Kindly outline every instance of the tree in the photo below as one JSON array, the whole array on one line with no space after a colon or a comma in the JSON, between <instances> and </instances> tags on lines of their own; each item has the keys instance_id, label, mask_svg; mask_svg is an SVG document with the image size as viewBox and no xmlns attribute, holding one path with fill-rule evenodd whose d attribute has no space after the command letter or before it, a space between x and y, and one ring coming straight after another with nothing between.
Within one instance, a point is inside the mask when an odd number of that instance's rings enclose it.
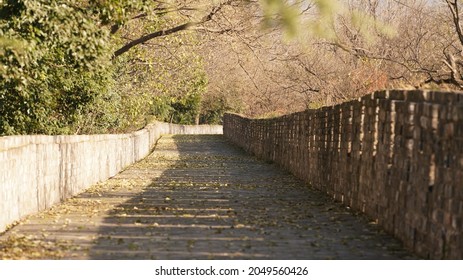
<instances>
[{"instance_id":1,"label":"tree","mask_svg":"<svg viewBox=\"0 0 463 280\"><path fill-rule=\"evenodd\" d=\"M0 7L0 27L2 38L1 51L0 108L0 134L45 133L87 133L121 131L136 129L144 125L148 114L153 113L154 109L150 107L156 100L156 92L168 88L172 90L177 89L176 95L186 95L204 86L197 83L195 75L204 76L200 73L201 61L190 51L180 44L195 41L191 36L175 35L164 41L163 50L156 51L156 55L146 55L151 52L144 44L121 59L111 59L113 48L140 30L144 32L163 27L178 20L179 15L173 10L168 10L164 7L148 6L151 1L70 1L66 0L48 1L22 1L4 1ZM155 12L151 15L138 14L151 7ZM159 75L154 78L149 76L155 72ZM174 79L178 82L178 86L174 87ZM176 74L177 78L171 76Z\"/></svg>"},{"instance_id":2,"label":"tree","mask_svg":"<svg viewBox=\"0 0 463 280\"><path fill-rule=\"evenodd\" d=\"M463 88L463 55L462 57L463 49L463 33L462 29L461 22L460 2L456 0L445 0L446 4L450 11L451 17L455 31L456 35L458 39L453 42L449 42L446 46L443 51L445 58L443 61L449 72L450 72L447 79L443 78L436 80L431 77L430 80L437 83L448 82L458 86L458 87Z\"/></svg>"},{"instance_id":3,"label":"tree","mask_svg":"<svg viewBox=\"0 0 463 280\"><path fill-rule=\"evenodd\" d=\"M0 9L0 26L1 34L8 43L2 45L0 63L2 70L0 74L0 134L37 133L66 133L82 115L82 110L107 88L108 73L105 55L107 47L106 32L100 29L85 16L85 11L70 6L68 2L24 1L4 1Z\"/></svg>"}]
</instances>

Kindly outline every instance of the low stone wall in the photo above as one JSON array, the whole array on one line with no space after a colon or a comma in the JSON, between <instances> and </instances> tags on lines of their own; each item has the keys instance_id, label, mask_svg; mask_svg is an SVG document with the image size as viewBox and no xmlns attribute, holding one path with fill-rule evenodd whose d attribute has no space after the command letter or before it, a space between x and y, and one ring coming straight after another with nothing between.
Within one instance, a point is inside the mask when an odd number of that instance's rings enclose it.
<instances>
[{"instance_id":1,"label":"low stone wall","mask_svg":"<svg viewBox=\"0 0 463 280\"><path fill-rule=\"evenodd\" d=\"M227 114L224 118L224 133L226 137L247 151L265 160L275 162L291 172L312 186L325 192L354 209L363 212L380 224L383 228L403 241L404 245L422 257L437 259L463 259L463 94L447 92L397 91L381 91L357 100L330 107L306 111L271 119L250 119L237 115Z\"/></svg>"},{"instance_id":2,"label":"low stone wall","mask_svg":"<svg viewBox=\"0 0 463 280\"><path fill-rule=\"evenodd\" d=\"M207 125L193 126L169 124L156 122L139 131L130 134L53 136L36 135L0 137L0 232L4 231L9 225L25 216L45 209L82 191L86 188L98 182L103 181L115 175L125 167L147 156L159 138L163 134L222 134L222 126L211 126Z\"/></svg>"}]
</instances>

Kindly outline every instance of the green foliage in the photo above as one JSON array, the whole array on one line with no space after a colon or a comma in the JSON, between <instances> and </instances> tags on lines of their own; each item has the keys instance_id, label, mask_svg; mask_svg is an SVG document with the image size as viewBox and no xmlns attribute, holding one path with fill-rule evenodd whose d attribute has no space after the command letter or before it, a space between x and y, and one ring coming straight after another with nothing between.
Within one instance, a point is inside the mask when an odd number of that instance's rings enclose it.
<instances>
[{"instance_id":1,"label":"green foliage","mask_svg":"<svg viewBox=\"0 0 463 280\"><path fill-rule=\"evenodd\" d=\"M153 103L151 108L153 115L155 115L157 119L163 121L168 122L172 122L172 118L174 110L174 109L171 105L172 99L168 96L158 96L153 99Z\"/></svg>"},{"instance_id":2,"label":"green foliage","mask_svg":"<svg viewBox=\"0 0 463 280\"><path fill-rule=\"evenodd\" d=\"M193 33L179 33L142 45L119 57L112 59L113 50L126 43L129 38L136 38L151 32L163 29L182 21L176 13L156 13L159 3L146 0L125 1L119 0L78 1L66 0L0 0L0 135L27 134L62 134L124 132L139 129L154 115L159 120L187 124L197 123L201 114L203 99L207 84L201 57L194 51L198 41Z\"/></svg>"},{"instance_id":3,"label":"green foliage","mask_svg":"<svg viewBox=\"0 0 463 280\"><path fill-rule=\"evenodd\" d=\"M159 120L181 124L194 124L199 122L202 104L202 95L206 89L207 81L204 71L196 76L196 79L187 81L188 83L184 87L187 91L180 95L176 96L161 96L156 98L152 106L152 112Z\"/></svg>"},{"instance_id":4,"label":"green foliage","mask_svg":"<svg viewBox=\"0 0 463 280\"><path fill-rule=\"evenodd\" d=\"M194 124L199 122L199 117L201 110L201 98L204 91L206 90L207 82L204 72L195 73L194 79L190 79L185 86L186 92L171 105L175 110L176 114L174 116L174 122L181 124Z\"/></svg>"},{"instance_id":5,"label":"green foliage","mask_svg":"<svg viewBox=\"0 0 463 280\"><path fill-rule=\"evenodd\" d=\"M87 105L92 103L102 93L108 90L109 69L107 43L107 33L99 27L81 10L72 6L72 1L31 1L27 0L15 1L4 1L0 9L0 34L8 43L0 45L3 54L0 58L1 71L0 84L0 134L61 133L73 133L72 129Z\"/></svg>"},{"instance_id":6,"label":"green foliage","mask_svg":"<svg viewBox=\"0 0 463 280\"><path fill-rule=\"evenodd\" d=\"M115 90L124 98L124 113L120 116L126 119L122 121L125 127L132 123L143 124L147 116L155 115L156 119L168 122L187 124L194 124L201 109L202 96L206 89L207 82L201 57L195 51L195 47L198 43L194 33L178 33L158 40L154 40L116 58L114 62L117 69L117 78ZM119 37L123 38L131 36L137 37L155 30L164 29L171 22L177 20L174 14L153 20L145 18L127 23L120 31ZM128 106L130 104L137 106Z\"/></svg>"},{"instance_id":7,"label":"green foliage","mask_svg":"<svg viewBox=\"0 0 463 280\"><path fill-rule=\"evenodd\" d=\"M194 94L189 94L171 103L171 105L174 110L172 121L179 124L194 124L198 121L196 121L199 117L200 110L201 96L199 93L192 93Z\"/></svg>"},{"instance_id":8,"label":"green foliage","mask_svg":"<svg viewBox=\"0 0 463 280\"><path fill-rule=\"evenodd\" d=\"M200 123L209 124L222 124L223 116L227 111L237 111L232 108L227 102L225 98L219 97L220 98L215 98L209 100L203 104L203 110L200 116Z\"/></svg>"},{"instance_id":9,"label":"green foliage","mask_svg":"<svg viewBox=\"0 0 463 280\"><path fill-rule=\"evenodd\" d=\"M150 5L148 5L154 1L144 0L133 0L129 1L123 0L98 0L94 1L90 1L91 3L88 7L92 13L98 17L102 22L104 24L112 24L121 25L127 22L128 18L135 12L141 13L146 11Z\"/></svg>"}]
</instances>

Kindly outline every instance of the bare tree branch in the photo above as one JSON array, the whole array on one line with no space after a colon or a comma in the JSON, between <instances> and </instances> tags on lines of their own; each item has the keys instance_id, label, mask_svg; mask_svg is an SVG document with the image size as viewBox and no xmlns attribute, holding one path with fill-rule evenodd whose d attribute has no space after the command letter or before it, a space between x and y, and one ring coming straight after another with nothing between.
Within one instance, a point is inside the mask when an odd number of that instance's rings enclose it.
<instances>
[{"instance_id":1,"label":"bare tree branch","mask_svg":"<svg viewBox=\"0 0 463 280\"><path fill-rule=\"evenodd\" d=\"M452 19L454 23L454 26L459 39L461 45L463 46L463 32L460 23L459 9L457 0L452 1L450 0L446 0L446 2L450 10L452 15Z\"/></svg>"},{"instance_id":2,"label":"bare tree branch","mask_svg":"<svg viewBox=\"0 0 463 280\"><path fill-rule=\"evenodd\" d=\"M131 49L136 46L144 43L157 37L161 37L169 35L178 32L186 30L194 26L200 25L212 20L215 15L220 12L220 11L224 6L228 5L237 0L228 0L223 2L216 6L206 15L199 21L195 22L187 22L171 28L154 32L143 36L128 43L114 52L113 59L123 54Z\"/></svg>"}]
</instances>

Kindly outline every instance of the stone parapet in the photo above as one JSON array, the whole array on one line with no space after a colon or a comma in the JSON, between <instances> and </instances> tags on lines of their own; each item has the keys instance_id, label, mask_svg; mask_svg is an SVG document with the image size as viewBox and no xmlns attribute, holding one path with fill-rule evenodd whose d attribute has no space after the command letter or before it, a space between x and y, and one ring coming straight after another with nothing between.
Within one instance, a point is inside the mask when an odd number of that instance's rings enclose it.
<instances>
[{"instance_id":1,"label":"stone parapet","mask_svg":"<svg viewBox=\"0 0 463 280\"><path fill-rule=\"evenodd\" d=\"M330 195L355 210L363 212L389 232L402 240L405 246L422 257L436 259L463 259L463 94L451 92L413 91L394 90L377 92L357 100L315 110L309 110L271 119L250 119L240 115L226 114L224 118L224 135L238 146L264 160L274 162L292 173L310 185Z\"/></svg>"},{"instance_id":2,"label":"stone parapet","mask_svg":"<svg viewBox=\"0 0 463 280\"><path fill-rule=\"evenodd\" d=\"M103 181L115 175L123 169L148 155L162 134L222 134L222 126L201 125L197 126L179 125L156 122L136 132L130 134L98 135L62 135L56 136L36 135L14 136L0 137L0 232L4 231L9 225L28 215L45 209L63 200L79 193L96 183Z\"/></svg>"}]
</instances>

